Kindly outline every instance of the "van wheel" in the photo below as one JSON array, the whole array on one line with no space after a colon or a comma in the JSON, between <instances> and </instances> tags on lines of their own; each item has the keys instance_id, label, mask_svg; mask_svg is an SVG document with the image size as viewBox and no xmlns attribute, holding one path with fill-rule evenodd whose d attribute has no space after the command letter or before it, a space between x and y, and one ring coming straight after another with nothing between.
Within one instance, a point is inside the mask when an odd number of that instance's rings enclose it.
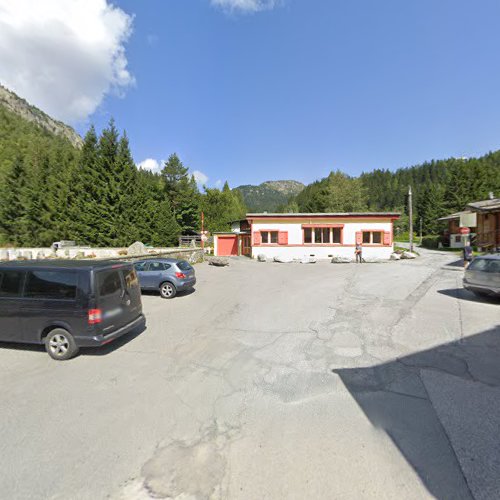
<instances>
[{"instance_id":1,"label":"van wheel","mask_svg":"<svg viewBox=\"0 0 500 500\"><path fill-rule=\"evenodd\" d=\"M56 328L47 335L45 339L45 348L50 357L56 360L68 360L77 354L79 350L72 335L62 328Z\"/></svg>"},{"instance_id":2,"label":"van wheel","mask_svg":"<svg viewBox=\"0 0 500 500\"><path fill-rule=\"evenodd\" d=\"M162 298L169 299L174 298L176 295L177 291L176 286L169 282L165 282L160 285L160 294Z\"/></svg>"}]
</instances>

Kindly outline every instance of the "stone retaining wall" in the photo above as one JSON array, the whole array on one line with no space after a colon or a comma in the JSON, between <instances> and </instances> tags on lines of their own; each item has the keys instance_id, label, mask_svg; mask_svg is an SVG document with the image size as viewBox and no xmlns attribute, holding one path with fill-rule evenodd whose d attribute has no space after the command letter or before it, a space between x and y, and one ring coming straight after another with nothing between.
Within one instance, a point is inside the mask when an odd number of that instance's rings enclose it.
<instances>
[{"instance_id":1,"label":"stone retaining wall","mask_svg":"<svg viewBox=\"0 0 500 500\"><path fill-rule=\"evenodd\" d=\"M98 260L107 259L125 259L123 260L160 256L184 259L192 263L203 261L203 252L201 248L148 248L147 253L139 255L130 255L126 248L104 248L82 247L68 247L56 250L49 248L0 248L0 261L42 259L94 259Z\"/></svg>"}]
</instances>

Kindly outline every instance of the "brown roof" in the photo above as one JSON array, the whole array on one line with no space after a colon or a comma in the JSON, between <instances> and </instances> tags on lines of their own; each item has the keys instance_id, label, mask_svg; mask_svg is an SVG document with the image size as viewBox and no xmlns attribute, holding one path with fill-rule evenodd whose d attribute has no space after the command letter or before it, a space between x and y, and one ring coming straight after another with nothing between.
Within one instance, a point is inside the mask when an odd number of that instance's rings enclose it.
<instances>
[{"instance_id":1,"label":"brown roof","mask_svg":"<svg viewBox=\"0 0 500 500\"><path fill-rule=\"evenodd\" d=\"M471 211L468 210L464 211L463 211L451 214L447 216L442 217L436 220L441 221L445 221L450 220L459 219L461 215L464 215L472 213Z\"/></svg>"},{"instance_id":2,"label":"brown roof","mask_svg":"<svg viewBox=\"0 0 500 500\"><path fill-rule=\"evenodd\" d=\"M483 212L496 211L500 210L500 198L495 198L486 200L470 203L466 206L475 211Z\"/></svg>"}]
</instances>

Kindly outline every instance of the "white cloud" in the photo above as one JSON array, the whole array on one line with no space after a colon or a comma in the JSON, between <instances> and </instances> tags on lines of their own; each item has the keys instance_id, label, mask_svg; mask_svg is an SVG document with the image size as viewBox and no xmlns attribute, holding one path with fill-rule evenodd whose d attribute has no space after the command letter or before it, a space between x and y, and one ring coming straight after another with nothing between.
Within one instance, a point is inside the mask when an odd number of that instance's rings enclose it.
<instances>
[{"instance_id":1,"label":"white cloud","mask_svg":"<svg viewBox=\"0 0 500 500\"><path fill-rule=\"evenodd\" d=\"M128 69L124 45L131 33L133 18L106 0L0 0L0 82L30 102L56 118L74 123L84 120L97 109L106 94L112 92L122 96L125 89L135 82Z\"/></svg>"},{"instance_id":2,"label":"white cloud","mask_svg":"<svg viewBox=\"0 0 500 500\"><path fill-rule=\"evenodd\" d=\"M277 6L282 0L211 0L212 5L222 8L229 11L254 12L271 9Z\"/></svg>"},{"instance_id":3,"label":"white cloud","mask_svg":"<svg viewBox=\"0 0 500 500\"><path fill-rule=\"evenodd\" d=\"M148 158L137 164L137 167L140 169L146 170L157 173L160 172L161 168L161 164L156 160L151 158Z\"/></svg>"},{"instance_id":4,"label":"white cloud","mask_svg":"<svg viewBox=\"0 0 500 500\"><path fill-rule=\"evenodd\" d=\"M209 177L201 171L196 170L192 172L192 174L196 182L199 186L203 186L207 184Z\"/></svg>"},{"instance_id":5,"label":"white cloud","mask_svg":"<svg viewBox=\"0 0 500 500\"><path fill-rule=\"evenodd\" d=\"M214 183L214 186L219 189L222 187L223 183L223 181L219 179Z\"/></svg>"}]
</instances>

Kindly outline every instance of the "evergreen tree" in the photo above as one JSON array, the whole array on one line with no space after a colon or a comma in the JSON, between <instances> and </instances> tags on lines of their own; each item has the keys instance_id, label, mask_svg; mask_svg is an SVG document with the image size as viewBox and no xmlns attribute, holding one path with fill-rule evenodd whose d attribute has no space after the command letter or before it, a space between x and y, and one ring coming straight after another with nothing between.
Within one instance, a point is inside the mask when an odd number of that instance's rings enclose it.
<instances>
[{"instance_id":1,"label":"evergreen tree","mask_svg":"<svg viewBox=\"0 0 500 500\"><path fill-rule=\"evenodd\" d=\"M70 239L75 240L82 244L102 244L99 237L99 225L102 214L100 203L102 188L98 168L98 139L94 127L91 126L84 138L84 143L76 166L73 172L68 198L69 234Z\"/></svg>"},{"instance_id":2,"label":"evergreen tree","mask_svg":"<svg viewBox=\"0 0 500 500\"><path fill-rule=\"evenodd\" d=\"M166 194L175 217L183 233L195 232L199 231L199 207L200 203L199 194L194 177L188 175L188 168L183 165L178 156L174 152L165 163L162 171L162 175L164 180Z\"/></svg>"},{"instance_id":3,"label":"evergreen tree","mask_svg":"<svg viewBox=\"0 0 500 500\"><path fill-rule=\"evenodd\" d=\"M439 234L440 223L437 219L442 216L444 208L444 191L441 185L431 183L427 185L424 191L420 195L416 205L417 218L422 220L422 229L424 234Z\"/></svg>"},{"instance_id":4,"label":"evergreen tree","mask_svg":"<svg viewBox=\"0 0 500 500\"><path fill-rule=\"evenodd\" d=\"M25 225L25 219L27 200L26 180L27 176L25 166L22 159L17 157L6 177L2 191L0 206L0 226L3 233L3 240L12 244L21 245L24 243L22 237L26 234Z\"/></svg>"},{"instance_id":5,"label":"evergreen tree","mask_svg":"<svg viewBox=\"0 0 500 500\"><path fill-rule=\"evenodd\" d=\"M214 188L205 188L205 193L202 199L202 207L205 217L205 229L211 232L220 231L226 231L230 229L230 222L244 217L246 213L246 208L239 191L230 189L227 181L221 190Z\"/></svg>"},{"instance_id":6,"label":"evergreen tree","mask_svg":"<svg viewBox=\"0 0 500 500\"><path fill-rule=\"evenodd\" d=\"M119 221L119 227L117 233L117 243L126 247L138 239L138 226L140 222L137 218L137 204L136 200L137 180L137 170L130 151L128 139L125 132L119 140L114 172L116 185L118 189L117 212L117 221Z\"/></svg>"},{"instance_id":7,"label":"evergreen tree","mask_svg":"<svg viewBox=\"0 0 500 500\"><path fill-rule=\"evenodd\" d=\"M119 174L117 164L117 160L119 139L118 132L114 124L114 120L110 120L108 127L103 130L98 142L96 167L97 173L96 180L97 184L98 206L98 238L102 245L117 246L119 245L120 218L118 210L120 202L120 193Z\"/></svg>"}]
</instances>

